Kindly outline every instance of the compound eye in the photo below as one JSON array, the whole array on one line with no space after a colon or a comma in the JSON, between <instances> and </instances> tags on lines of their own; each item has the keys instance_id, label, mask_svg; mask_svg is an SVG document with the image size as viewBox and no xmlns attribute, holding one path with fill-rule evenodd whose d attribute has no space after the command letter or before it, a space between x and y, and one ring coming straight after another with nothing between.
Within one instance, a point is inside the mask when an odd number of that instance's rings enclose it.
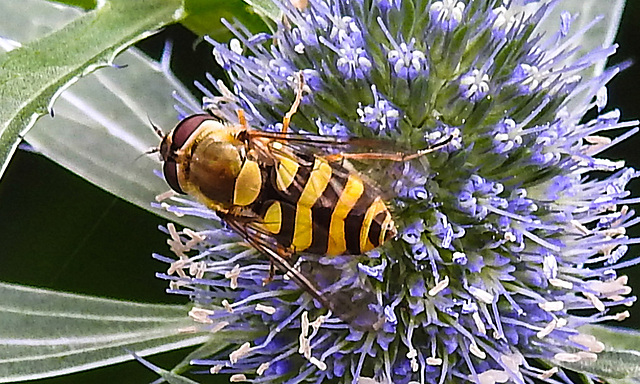
<instances>
[{"instance_id":1,"label":"compound eye","mask_svg":"<svg viewBox=\"0 0 640 384\"><path fill-rule=\"evenodd\" d=\"M175 191L181 194L185 194L185 193L180 186L178 179L177 163L173 159L169 159L164 162L163 169L164 178L171 188Z\"/></svg>"},{"instance_id":2,"label":"compound eye","mask_svg":"<svg viewBox=\"0 0 640 384\"><path fill-rule=\"evenodd\" d=\"M209 120L213 120L212 116L205 114L199 114L195 115L192 115L184 119L174 128L172 136L172 141L171 148L173 152L178 150L186 143L193 133L197 131L197 130L204 121Z\"/></svg>"}]
</instances>

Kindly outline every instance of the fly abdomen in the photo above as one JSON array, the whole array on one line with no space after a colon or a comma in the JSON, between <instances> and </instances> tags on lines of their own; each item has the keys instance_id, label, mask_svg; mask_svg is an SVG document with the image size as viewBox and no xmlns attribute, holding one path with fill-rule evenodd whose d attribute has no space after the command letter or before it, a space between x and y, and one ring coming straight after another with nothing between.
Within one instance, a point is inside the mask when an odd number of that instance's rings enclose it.
<instances>
[{"instance_id":1,"label":"fly abdomen","mask_svg":"<svg viewBox=\"0 0 640 384\"><path fill-rule=\"evenodd\" d=\"M292 159L287 159L277 166L271 168L273 184L266 187L272 191L263 191L262 195L270 200L257 203L256 210L261 212L270 231L280 244L295 253L303 252L321 255L340 255L345 254L358 255L378 247L391 237L395 236L395 229L391 215L386 205L378 195L377 190L365 182L357 173L347 170L337 163L330 163L320 157L314 157L307 163L291 163ZM280 203L276 211L273 205L276 200Z\"/></svg>"}]
</instances>

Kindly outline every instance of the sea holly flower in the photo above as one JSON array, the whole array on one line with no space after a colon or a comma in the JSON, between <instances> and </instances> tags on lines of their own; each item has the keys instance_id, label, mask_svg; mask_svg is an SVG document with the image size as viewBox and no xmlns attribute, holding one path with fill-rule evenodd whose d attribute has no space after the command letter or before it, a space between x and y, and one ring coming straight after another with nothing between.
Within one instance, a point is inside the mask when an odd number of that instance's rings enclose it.
<instances>
[{"instance_id":1,"label":"sea holly flower","mask_svg":"<svg viewBox=\"0 0 640 384\"><path fill-rule=\"evenodd\" d=\"M605 344L580 331L580 326L627 318L626 306L636 301L619 269L638 263L639 259L625 254L635 241L625 231L637 222L628 206L638 201L625 190L628 182L640 174L623 163L601 157L603 151L637 131L636 122L619 122L619 113L606 108L606 84L621 68L612 68L593 78L584 78L584 71L615 52L615 47L602 48L572 60L583 30L570 34L571 15L563 13L556 35L539 35L534 28L545 19L551 7L543 3L535 13L519 13L514 5L500 1L371 1L311 0L305 7L278 2L282 15L272 36L250 34L243 25L226 24L236 37L228 44L209 39L215 59L226 70L233 85L231 90L218 81L198 85L208 97L203 108L226 120L237 122L237 109L243 109L252 128L276 130L293 101L298 80L305 79L303 100L291 126L300 132L375 138L394 142L410 152L436 145L436 150L410 162L389 164L391 205L399 229L397 237L370 255L327 257L302 256L298 267L330 271L333 277L320 273L317 284L330 300L345 300L341 305L361 305L346 322L324 308L284 274L265 284L270 261L217 221L201 233L167 226L173 256L155 255L171 267L159 276L170 281L170 292L187 295L196 304L190 316L210 331L250 331L254 338L192 362L210 372L231 374L231 381L278 382L315 381L420 383L473 382L482 384L567 381L565 364L597 360ZM191 200L174 197L162 206L178 214L212 218L212 212ZM601 136L600 132L622 132L616 140ZM185 115L197 111L184 106ZM596 116L582 119L588 111Z\"/></svg>"}]
</instances>

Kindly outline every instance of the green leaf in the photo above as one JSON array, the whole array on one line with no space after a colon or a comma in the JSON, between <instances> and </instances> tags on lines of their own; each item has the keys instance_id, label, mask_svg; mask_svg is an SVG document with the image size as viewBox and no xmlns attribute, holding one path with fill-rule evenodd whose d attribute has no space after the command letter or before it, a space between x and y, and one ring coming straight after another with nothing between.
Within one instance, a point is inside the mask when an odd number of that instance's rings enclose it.
<instances>
[{"instance_id":1,"label":"green leaf","mask_svg":"<svg viewBox=\"0 0 640 384\"><path fill-rule=\"evenodd\" d=\"M185 8L189 16L181 23L199 36L209 35L220 41L227 40L232 37L231 33L221 22L222 17L232 23L236 20L241 23L252 31L257 32L265 29L265 25L259 15L255 13L251 8L241 0L185 0Z\"/></svg>"},{"instance_id":2,"label":"green leaf","mask_svg":"<svg viewBox=\"0 0 640 384\"><path fill-rule=\"evenodd\" d=\"M115 55L134 42L146 37L151 31L178 20L183 16L182 2L178 0L140 0L136 1L120 0L103 1L100 8L83 14L60 29L37 40L31 42L0 57L0 145L0 176L2 175L21 138L33 125L37 117L47 113L48 108L60 91L74 81L99 67L110 64Z\"/></svg>"},{"instance_id":3,"label":"green leaf","mask_svg":"<svg viewBox=\"0 0 640 384\"><path fill-rule=\"evenodd\" d=\"M168 371L157 366L143 359L136 355L134 355L136 359L140 362L145 366L157 374L169 383L172 384L199 384L196 382L171 371Z\"/></svg>"},{"instance_id":4,"label":"green leaf","mask_svg":"<svg viewBox=\"0 0 640 384\"><path fill-rule=\"evenodd\" d=\"M255 11L257 13L267 20L276 21L280 20L282 17L282 12L278 6L274 1L270 0L244 0L247 4L251 6Z\"/></svg>"},{"instance_id":5,"label":"green leaf","mask_svg":"<svg viewBox=\"0 0 640 384\"><path fill-rule=\"evenodd\" d=\"M619 383L636 382L640 379L640 352L636 350L640 344L640 332L619 328L609 327L597 325L590 325L579 328L581 332L595 336L601 342L605 344L605 350L597 353L597 359L594 361L587 359L571 363L567 362L555 361L555 363L563 367L579 372L592 374L598 377Z\"/></svg>"},{"instance_id":6,"label":"green leaf","mask_svg":"<svg viewBox=\"0 0 640 384\"><path fill-rule=\"evenodd\" d=\"M74 6L82 8L86 10L92 9L96 7L97 5L97 0L51 0L49 1L54 1L57 3L65 4L70 6Z\"/></svg>"},{"instance_id":7,"label":"green leaf","mask_svg":"<svg viewBox=\"0 0 640 384\"><path fill-rule=\"evenodd\" d=\"M597 354L597 360L593 361L583 360L575 363L561 362L556 361L557 365L582 373L588 373L604 379L631 380L640 380L640 352L634 351L604 351Z\"/></svg>"},{"instance_id":8,"label":"green leaf","mask_svg":"<svg viewBox=\"0 0 640 384\"><path fill-rule=\"evenodd\" d=\"M629 379L607 379L606 383L607 382L609 384L638 384L638 382L637 380Z\"/></svg>"},{"instance_id":9,"label":"green leaf","mask_svg":"<svg viewBox=\"0 0 640 384\"><path fill-rule=\"evenodd\" d=\"M28 380L66 374L134 359L133 351L139 357L203 343L214 337L209 333L185 333L184 331L195 324L187 315L187 307L180 306L142 304L97 298L0 283L0 324L0 382Z\"/></svg>"},{"instance_id":10,"label":"green leaf","mask_svg":"<svg viewBox=\"0 0 640 384\"><path fill-rule=\"evenodd\" d=\"M624 328L598 325L588 325L580 328L580 332L595 336L600 341L605 344L605 348L608 350L637 350L640 346L640 332L638 331Z\"/></svg>"}]
</instances>

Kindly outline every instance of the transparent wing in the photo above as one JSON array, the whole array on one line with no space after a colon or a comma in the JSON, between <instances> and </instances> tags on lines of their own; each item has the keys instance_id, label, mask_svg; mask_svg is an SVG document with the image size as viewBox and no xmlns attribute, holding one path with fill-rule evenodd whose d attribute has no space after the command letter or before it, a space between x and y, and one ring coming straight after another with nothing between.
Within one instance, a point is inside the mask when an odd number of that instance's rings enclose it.
<instances>
[{"instance_id":1,"label":"transparent wing","mask_svg":"<svg viewBox=\"0 0 640 384\"><path fill-rule=\"evenodd\" d=\"M227 224L257 250L268 257L275 267L283 273L287 274L295 283L307 292L323 306L341 319L357 329L364 331L371 331L379 329L383 322L382 308L370 283L366 277L360 275L357 266L357 260L352 256L343 256L333 257L307 254L299 255L290 254L282 248L271 234L261 229L258 222L227 214L223 218Z\"/></svg>"},{"instance_id":2,"label":"transparent wing","mask_svg":"<svg viewBox=\"0 0 640 384\"><path fill-rule=\"evenodd\" d=\"M279 143L285 145L290 148L295 152L313 154L319 156L330 156L339 153L349 154L372 153L389 154L408 153L412 153L413 150L403 147L396 142L390 140L366 138L347 138L335 136L328 136L312 134L305 134L289 132L271 132L256 130L250 130L248 133L250 140L260 139Z\"/></svg>"}]
</instances>

